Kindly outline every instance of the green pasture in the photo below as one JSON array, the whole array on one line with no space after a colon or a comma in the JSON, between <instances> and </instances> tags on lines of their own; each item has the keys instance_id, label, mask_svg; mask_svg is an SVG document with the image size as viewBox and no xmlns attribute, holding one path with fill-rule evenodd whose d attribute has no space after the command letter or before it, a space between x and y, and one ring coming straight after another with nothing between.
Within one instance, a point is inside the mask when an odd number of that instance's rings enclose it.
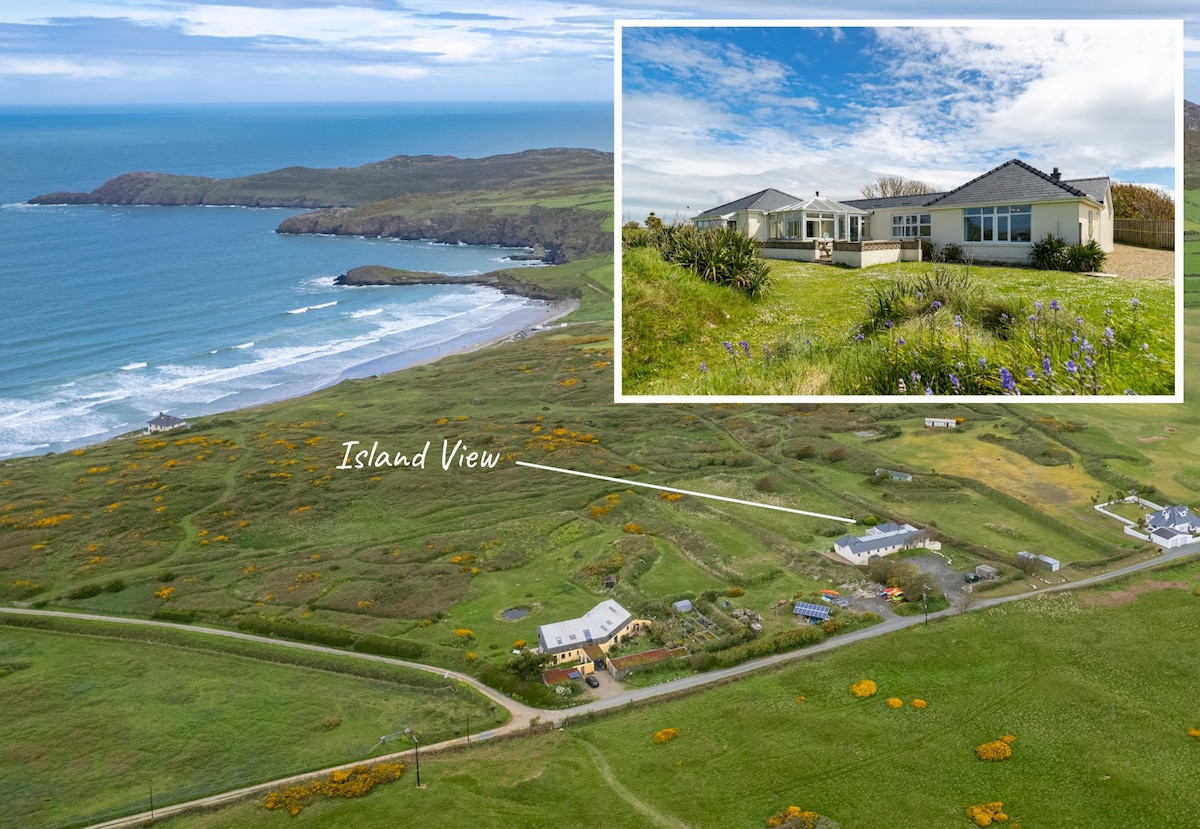
<instances>
[{"instance_id":1,"label":"green pasture","mask_svg":"<svg viewBox=\"0 0 1200 829\"><path fill-rule=\"evenodd\" d=\"M191 431L151 438L131 437L57 456L13 460L0 464L0 595L7 600L266 630L346 644L361 636L383 637L426 662L468 670L507 659L515 641L533 642L539 624L579 615L607 595L653 619L672 598L735 586L746 590L737 605L767 613L778 599L858 578L858 572L815 555L855 526L832 521L519 467L519 460L837 516L903 520L934 529L971 560L1006 560L1016 549L1035 549L1070 563L1133 554L1139 546L1093 512L1091 498L1130 480L1156 484L1166 499L1185 502L1200 482L1200 446L1182 406L937 407L966 421L959 433L924 431L921 406L628 406L611 404L613 345L607 325L579 325L392 375L355 381L294 401L201 419ZM410 456L430 443L425 468L340 469L347 440ZM498 457L495 469L441 468L443 445L459 442ZM868 482L878 466L917 472L915 484ZM510 622L499 615L509 607L528 607L530 615ZM612 592L601 585L605 572L619 578ZM1148 443L1133 438L1153 432L1163 437ZM1045 454L1070 463L1041 464Z\"/></svg>"},{"instance_id":2,"label":"green pasture","mask_svg":"<svg viewBox=\"0 0 1200 829\"><path fill-rule=\"evenodd\" d=\"M104 626L65 626L71 633L4 626L0 641L0 723L6 749L0 757L0 785L5 790L6 820L16 827L80 825L148 808L150 789L160 806L290 774L368 757L381 736L410 726L434 740L460 735L470 717L479 731L497 723L487 701L456 683L402 669L296 655L297 664L277 664L279 647L206 642L157 632L146 634ZM121 635L120 639L83 635L85 630ZM144 634L160 641L139 641Z\"/></svg>"},{"instance_id":3,"label":"green pasture","mask_svg":"<svg viewBox=\"0 0 1200 829\"><path fill-rule=\"evenodd\" d=\"M460 826L463 813L483 825L541 827L549 817L576 813L581 790L605 806L607 822L630 827L692 826L761 827L770 815L792 804L829 816L844 829L905 826L954 829L968 825L965 807L998 799L1020 825L1084 829L1100 825L1190 828L1200 820L1200 773L1194 759L1200 745L1187 731L1200 725L1191 690L1200 623L1196 608L1200 576L1194 563L1097 589L1047 596L934 622L675 700L629 709L607 718L569 724L565 730L422 759L423 791L405 781L379 790L360 801L323 804L295 819L263 813L254 801L172 822L180 827L387 825L398 815L420 810L424 826ZM998 763L977 760L973 747L1005 735L1015 736L1012 758ZM858 700L847 691L853 682L870 678L878 684L877 696ZM659 746L652 736L667 726L679 729L679 738ZM893 695L905 703L897 710L884 703ZM914 697L928 702L922 711L911 706Z\"/></svg>"}]
</instances>

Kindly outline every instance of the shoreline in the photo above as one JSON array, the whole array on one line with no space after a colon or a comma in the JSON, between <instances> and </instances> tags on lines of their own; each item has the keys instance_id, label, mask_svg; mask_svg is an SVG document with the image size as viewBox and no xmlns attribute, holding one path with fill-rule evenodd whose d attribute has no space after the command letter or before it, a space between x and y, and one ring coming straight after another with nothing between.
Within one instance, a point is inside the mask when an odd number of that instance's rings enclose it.
<instances>
[{"instance_id":1,"label":"shoreline","mask_svg":"<svg viewBox=\"0 0 1200 829\"><path fill-rule=\"evenodd\" d=\"M174 413L186 420L215 416L295 400L346 381L396 373L417 366L430 364L447 357L471 353L529 337L546 329L549 324L575 311L580 304L578 299L562 299L553 301L531 300L537 304L514 310L484 327L460 334L446 341L411 350L395 352L370 359L345 369L335 378L312 385L275 386L265 389L232 393L199 407L198 411ZM123 438L141 436L145 427L137 426L46 445L33 451L17 453L0 458L0 464L98 446Z\"/></svg>"},{"instance_id":2,"label":"shoreline","mask_svg":"<svg viewBox=\"0 0 1200 829\"><path fill-rule=\"evenodd\" d=\"M550 323L575 311L581 305L577 299L542 301L543 305L516 310L485 328L464 333L442 343L375 358L347 369L335 380L312 391L329 388L344 381L394 373L410 368L435 362L446 357L470 353L528 337L544 329ZM521 322L515 329L512 322Z\"/></svg>"}]
</instances>

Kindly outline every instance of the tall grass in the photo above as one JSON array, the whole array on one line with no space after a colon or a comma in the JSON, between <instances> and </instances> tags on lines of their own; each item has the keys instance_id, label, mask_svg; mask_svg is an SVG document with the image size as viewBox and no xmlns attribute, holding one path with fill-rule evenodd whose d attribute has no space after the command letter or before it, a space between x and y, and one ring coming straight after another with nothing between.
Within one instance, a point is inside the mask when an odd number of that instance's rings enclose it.
<instances>
[{"instance_id":1,"label":"tall grass","mask_svg":"<svg viewBox=\"0 0 1200 829\"><path fill-rule=\"evenodd\" d=\"M798 319L771 298L739 311L726 305L727 317L711 316L670 342L670 352L660 355L675 367L674 378L656 376L652 365L637 379L654 379L656 393L729 396L753 394L790 395L864 394L873 395L1088 395L1171 394L1174 388L1172 313L1169 294L1154 283L1087 279L1051 272L1045 275L1022 269L985 268L936 262L920 266L897 266L892 279L880 278L886 271L862 272L861 282L845 286L845 273L810 269L798 274L807 294L820 295L830 279L837 278L846 296L860 295L863 300L838 303L833 310L844 325L829 325L827 309L821 321ZM689 280L685 272L676 272L672 289L680 293ZM657 314L664 330L682 330L679 323L663 319L664 309ZM640 281L636 267L626 277L627 286ZM781 294L795 294L796 287L789 277ZM643 311L626 306L626 322ZM690 365L680 353L696 355ZM1134 294L1145 290L1146 303ZM682 302L671 307L682 314Z\"/></svg>"},{"instance_id":2,"label":"tall grass","mask_svg":"<svg viewBox=\"0 0 1200 829\"><path fill-rule=\"evenodd\" d=\"M760 243L734 228L729 227L698 229L691 225L661 225L647 228L624 228L623 235L626 248L652 247L658 250L663 259L689 269L705 281L734 288L751 298L763 296L770 284L770 266L759 257Z\"/></svg>"}]
</instances>

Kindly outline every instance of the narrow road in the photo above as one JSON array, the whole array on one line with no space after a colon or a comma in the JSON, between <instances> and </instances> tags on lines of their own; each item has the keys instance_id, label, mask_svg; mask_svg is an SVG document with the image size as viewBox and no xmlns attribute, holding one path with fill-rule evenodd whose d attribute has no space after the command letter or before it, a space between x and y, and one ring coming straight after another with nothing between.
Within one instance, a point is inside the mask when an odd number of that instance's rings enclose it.
<instances>
[{"instance_id":1,"label":"narrow road","mask_svg":"<svg viewBox=\"0 0 1200 829\"><path fill-rule=\"evenodd\" d=\"M443 675L468 685L511 712L511 721L496 729L476 735L476 741L526 728L537 718L553 719L555 724L593 712L609 711L630 704L701 687L755 672L787 661L804 658L923 623L923 615L887 619L873 626L833 637L806 648L751 660L732 667L684 677L647 688L630 689L609 698L564 710L540 710L518 703L466 674L403 660L306 643L287 641L234 631L153 620L113 617L103 615L21 608L0 607L0 613L63 618L168 628L397 665ZM1086 587L1200 554L1200 542L1168 550L1151 559L1073 582L1050 586L1021 594L973 601L966 612L972 612L1046 593ZM155 809L155 820L186 811L220 805L251 795L264 795L273 789L326 776L333 771L353 767L363 761L357 761ZM151 817L149 811L93 825L88 829L114 829L144 825ZM423 751L430 752L465 742L463 737L423 747ZM369 762L411 759L411 750L373 759ZM931 620L964 612L954 606L929 614Z\"/></svg>"}]
</instances>

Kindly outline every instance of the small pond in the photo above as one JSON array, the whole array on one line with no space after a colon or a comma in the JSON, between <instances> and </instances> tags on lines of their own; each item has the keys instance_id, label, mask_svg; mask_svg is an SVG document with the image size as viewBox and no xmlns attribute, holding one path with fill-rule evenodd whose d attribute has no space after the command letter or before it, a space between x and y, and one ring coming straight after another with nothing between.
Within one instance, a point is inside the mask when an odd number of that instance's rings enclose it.
<instances>
[{"instance_id":1,"label":"small pond","mask_svg":"<svg viewBox=\"0 0 1200 829\"><path fill-rule=\"evenodd\" d=\"M530 609L515 607L504 610L501 614L501 617L506 620L516 620L524 618L530 614Z\"/></svg>"}]
</instances>

